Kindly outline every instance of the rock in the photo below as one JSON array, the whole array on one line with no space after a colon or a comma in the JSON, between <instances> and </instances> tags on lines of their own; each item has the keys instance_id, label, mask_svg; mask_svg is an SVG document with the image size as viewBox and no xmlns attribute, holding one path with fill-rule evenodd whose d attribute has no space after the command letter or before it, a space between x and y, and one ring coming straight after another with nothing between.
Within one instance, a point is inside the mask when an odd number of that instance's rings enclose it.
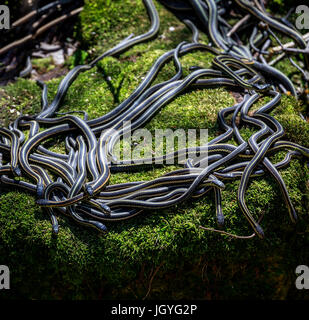
<instances>
[{"instance_id":1,"label":"rock","mask_svg":"<svg viewBox=\"0 0 309 320\"><path fill-rule=\"evenodd\" d=\"M52 56L55 66L56 65L63 65L65 61L64 54L64 53L63 49L56 51L49 54Z\"/></svg>"}]
</instances>

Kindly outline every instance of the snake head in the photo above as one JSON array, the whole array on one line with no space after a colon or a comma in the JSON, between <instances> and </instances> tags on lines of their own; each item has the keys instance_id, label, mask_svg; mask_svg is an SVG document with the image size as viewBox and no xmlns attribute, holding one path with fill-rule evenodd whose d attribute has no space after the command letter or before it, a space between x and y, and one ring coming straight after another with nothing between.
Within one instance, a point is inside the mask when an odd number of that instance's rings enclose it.
<instances>
[{"instance_id":1,"label":"snake head","mask_svg":"<svg viewBox=\"0 0 309 320\"><path fill-rule=\"evenodd\" d=\"M13 167L13 173L17 176L21 176L21 171L19 167L17 165L14 169Z\"/></svg>"},{"instance_id":2,"label":"snake head","mask_svg":"<svg viewBox=\"0 0 309 320\"><path fill-rule=\"evenodd\" d=\"M53 225L52 228L52 233L53 235L57 235L59 231L59 226L57 225Z\"/></svg>"},{"instance_id":3,"label":"snake head","mask_svg":"<svg viewBox=\"0 0 309 320\"><path fill-rule=\"evenodd\" d=\"M194 65L196 66L191 66L189 67L189 71L194 71L202 69L202 67L198 66Z\"/></svg>"},{"instance_id":4,"label":"snake head","mask_svg":"<svg viewBox=\"0 0 309 320\"><path fill-rule=\"evenodd\" d=\"M112 163L116 164L118 162L118 158L114 155L112 155L110 156L111 162Z\"/></svg>"},{"instance_id":5,"label":"snake head","mask_svg":"<svg viewBox=\"0 0 309 320\"><path fill-rule=\"evenodd\" d=\"M94 191L92 187L88 185L86 185L85 188L85 190L90 197L92 197L94 195Z\"/></svg>"},{"instance_id":6,"label":"snake head","mask_svg":"<svg viewBox=\"0 0 309 320\"><path fill-rule=\"evenodd\" d=\"M292 208L288 211L291 211L289 212L291 220L293 223L296 223L298 219L298 217L294 208Z\"/></svg>"},{"instance_id":7,"label":"snake head","mask_svg":"<svg viewBox=\"0 0 309 320\"><path fill-rule=\"evenodd\" d=\"M259 91L263 91L261 92L268 91L270 89L271 85L269 84L264 84L260 85L256 84L251 85L253 86L254 90Z\"/></svg>"},{"instance_id":8,"label":"snake head","mask_svg":"<svg viewBox=\"0 0 309 320\"><path fill-rule=\"evenodd\" d=\"M219 189L224 190L225 188L225 184L223 182L218 179L215 179L212 181Z\"/></svg>"},{"instance_id":9,"label":"snake head","mask_svg":"<svg viewBox=\"0 0 309 320\"><path fill-rule=\"evenodd\" d=\"M43 197L44 187L42 183L39 183L37 186L37 191L36 189L37 195L38 198L42 198Z\"/></svg>"},{"instance_id":10,"label":"snake head","mask_svg":"<svg viewBox=\"0 0 309 320\"><path fill-rule=\"evenodd\" d=\"M263 239L265 236L264 232L260 225L258 224L256 224L255 227L255 231L257 235L260 239Z\"/></svg>"},{"instance_id":11,"label":"snake head","mask_svg":"<svg viewBox=\"0 0 309 320\"><path fill-rule=\"evenodd\" d=\"M91 222L95 228L96 228L101 232L107 232L107 227L103 224L97 221L91 221Z\"/></svg>"},{"instance_id":12,"label":"snake head","mask_svg":"<svg viewBox=\"0 0 309 320\"><path fill-rule=\"evenodd\" d=\"M100 204L100 205L104 213L110 215L111 214L111 210L110 207L103 203Z\"/></svg>"},{"instance_id":13,"label":"snake head","mask_svg":"<svg viewBox=\"0 0 309 320\"><path fill-rule=\"evenodd\" d=\"M188 158L185 164L185 168L193 168L194 167L194 163L192 158Z\"/></svg>"},{"instance_id":14,"label":"snake head","mask_svg":"<svg viewBox=\"0 0 309 320\"><path fill-rule=\"evenodd\" d=\"M36 200L36 204L38 204L40 206L46 206L48 202L48 200L40 198L41 199Z\"/></svg>"},{"instance_id":15,"label":"snake head","mask_svg":"<svg viewBox=\"0 0 309 320\"><path fill-rule=\"evenodd\" d=\"M219 227L225 226L224 225L224 216L221 214L217 216L217 223Z\"/></svg>"}]
</instances>

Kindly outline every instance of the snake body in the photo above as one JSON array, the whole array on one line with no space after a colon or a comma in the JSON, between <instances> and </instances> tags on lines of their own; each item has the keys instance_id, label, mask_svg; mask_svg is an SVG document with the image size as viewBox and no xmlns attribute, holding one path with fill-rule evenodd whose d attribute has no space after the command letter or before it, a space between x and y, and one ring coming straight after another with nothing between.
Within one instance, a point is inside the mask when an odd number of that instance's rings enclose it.
<instances>
[{"instance_id":1,"label":"snake body","mask_svg":"<svg viewBox=\"0 0 309 320\"><path fill-rule=\"evenodd\" d=\"M306 41L287 23L279 22L246 0L235 0L240 11L245 11L248 17L232 28L225 19L228 8L224 1L196 0L171 2L166 0L161 1L170 11L189 15L182 21L192 32L192 42L183 41L157 58L143 79L131 94L111 111L92 120L83 111L84 119L73 114L75 110L64 114L57 112L70 87L81 73L90 70L106 57L116 55L141 42L148 41L158 34L160 25L158 12L152 0L143 0L150 20L150 27L145 33L137 36L131 35L87 64L74 67L61 81L53 100L49 103L47 97L48 89L45 83L38 81L38 85L42 88L41 111L33 116L20 116L6 128L0 128L0 151L7 163L0 166L1 184L17 187L32 193L37 197L36 203L46 210L51 220L53 233L58 233L59 229L56 213L66 214L80 224L105 232L107 228L103 222L129 219L148 210L157 210L174 206L190 199L201 198L210 192L214 191L217 223L221 228L225 221L222 199L225 183L235 179L240 179L237 197L240 209L257 236L263 239L264 233L260 219L255 219L248 208L245 197L250 179L270 174L278 184L288 209L291 220L296 223L297 214L279 170L287 166L293 157L309 158L309 149L292 142L283 140L284 128L270 113L280 102L283 93L297 96L297 92L291 80L284 74L268 63L271 29L291 37L302 51L307 47ZM115 144L129 132L143 127L159 110L186 90L200 88L204 90L222 86L238 90L242 96L242 101L218 112L218 123L223 133L199 147L188 147L164 154L136 159L117 159L114 153ZM181 168L149 181L138 181L109 185L110 176L116 172L141 170L146 166L167 165L181 158L186 159ZM188 75L184 77L180 57L194 51L205 51L213 55L213 69L208 69L198 66L192 66ZM262 25L254 27L247 45L241 43L237 34L237 28L249 28L250 18L260 20ZM152 85L163 66L172 59L177 72L168 80ZM44 146L45 141L56 138L64 137L66 153L57 153ZM36 15L48 10L57 4L63 5L65 1L56 1L50 5L15 22L12 26L17 27ZM246 142L239 131L241 125L252 126L259 129ZM199 42L199 29L194 22L198 22L208 34L213 44L206 45ZM274 164L270 161L270 155L288 148L285 159ZM251 109L264 97L270 97L269 101L252 113ZM0 55L21 43L17 41L0 50ZM30 181L15 180L20 175L26 176ZM304 63L308 68L308 55L304 54ZM228 143L233 139L237 141L236 145ZM28 137L23 133L29 129Z\"/></svg>"}]
</instances>

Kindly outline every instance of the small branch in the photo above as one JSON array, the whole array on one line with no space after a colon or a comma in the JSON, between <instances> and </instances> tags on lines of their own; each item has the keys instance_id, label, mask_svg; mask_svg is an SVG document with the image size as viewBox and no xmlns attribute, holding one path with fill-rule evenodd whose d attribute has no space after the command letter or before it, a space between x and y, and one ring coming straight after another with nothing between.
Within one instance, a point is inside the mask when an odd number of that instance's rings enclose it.
<instances>
[{"instance_id":1,"label":"small branch","mask_svg":"<svg viewBox=\"0 0 309 320\"><path fill-rule=\"evenodd\" d=\"M295 44L292 40L292 42L289 42L283 45L283 49L281 46L274 47L270 50L275 53L280 52L284 49L291 48L295 46ZM307 34L303 35L303 39L304 41L308 41L309 39L309 33L305 33Z\"/></svg>"},{"instance_id":2,"label":"small branch","mask_svg":"<svg viewBox=\"0 0 309 320\"><path fill-rule=\"evenodd\" d=\"M201 226L198 227L204 230L211 231L219 233L239 239L249 239L255 237L256 234L254 233L248 236L241 236L229 233L222 230L212 229L214 228L209 228Z\"/></svg>"},{"instance_id":3,"label":"small branch","mask_svg":"<svg viewBox=\"0 0 309 320\"><path fill-rule=\"evenodd\" d=\"M234 33L236 32L239 27L247 21L249 20L250 16L250 14L248 14L245 16L235 24L232 28L227 34L228 38L229 37Z\"/></svg>"},{"instance_id":4,"label":"small branch","mask_svg":"<svg viewBox=\"0 0 309 320\"><path fill-rule=\"evenodd\" d=\"M163 263L162 261L161 264L157 267L153 273L149 282L149 285L148 290L146 294L142 300L145 300L148 296L150 292L152 287L152 283L155 276L161 267L162 267Z\"/></svg>"}]
</instances>

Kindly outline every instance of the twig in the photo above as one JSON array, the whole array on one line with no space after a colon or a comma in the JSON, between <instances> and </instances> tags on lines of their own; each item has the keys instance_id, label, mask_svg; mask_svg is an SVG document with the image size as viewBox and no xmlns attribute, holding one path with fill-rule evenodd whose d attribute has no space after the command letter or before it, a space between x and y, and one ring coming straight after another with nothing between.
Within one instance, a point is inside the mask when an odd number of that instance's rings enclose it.
<instances>
[{"instance_id":1,"label":"twig","mask_svg":"<svg viewBox=\"0 0 309 320\"><path fill-rule=\"evenodd\" d=\"M286 53L282 52L284 53L282 53L275 58L270 62L269 63L270 67L271 66L277 63L285 57Z\"/></svg>"},{"instance_id":2,"label":"twig","mask_svg":"<svg viewBox=\"0 0 309 320\"><path fill-rule=\"evenodd\" d=\"M209 231L211 231L219 233L239 239L250 239L256 236L256 234L254 233L248 236L241 236L233 234L230 233L225 231L212 228L202 227L204 226L199 226L199 228ZM263 211L260 217L259 216L258 223L260 223L261 222L264 216L264 212Z\"/></svg>"},{"instance_id":3,"label":"twig","mask_svg":"<svg viewBox=\"0 0 309 320\"><path fill-rule=\"evenodd\" d=\"M271 52L277 53L275 52L280 52L284 49L289 48L291 48L295 46L295 44L292 40L292 42L289 42L283 45L283 48L280 46L273 47L271 50L273 51ZM303 35L303 39L304 41L308 41L309 39L309 33L305 33L307 34Z\"/></svg>"},{"instance_id":4,"label":"twig","mask_svg":"<svg viewBox=\"0 0 309 320\"><path fill-rule=\"evenodd\" d=\"M21 39L15 41L0 49L0 55L2 55L14 47L19 46L26 43L31 40L35 40L39 35L43 33L50 28L59 23L80 13L83 9L83 6L79 8L74 10L48 23L40 28L33 34L28 35Z\"/></svg>"},{"instance_id":5,"label":"twig","mask_svg":"<svg viewBox=\"0 0 309 320\"><path fill-rule=\"evenodd\" d=\"M229 37L234 33L236 32L239 27L247 21L249 20L250 16L250 14L248 14L245 16L235 24L231 30L227 33L228 38Z\"/></svg>"},{"instance_id":6,"label":"twig","mask_svg":"<svg viewBox=\"0 0 309 320\"><path fill-rule=\"evenodd\" d=\"M152 287L152 283L155 276L161 267L162 267L163 263L162 261L161 264L157 267L153 273L149 282L149 285L148 290L146 294L142 300L145 300L148 296L150 292Z\"/></svg>"},{"instance_id":7,"label":"twig","mask_svg":"<svg viewBox=\"0 0 309 320\"><path fill-rule=\"evenodd\" d=\"M219 230L211 228L203 227L204 226L199 226L199 228L209 231L211 231L219 233L239 239L249 239L255 237L256 234L254 233L248 236L241 236L229 233L230 232L226 232L222 230Z\"/></svg>"},{"instance_id":8,"label":"twig","mask_svg":"<svg viewBox=\"0 0 309 320\"><path fill-rule=\"evenodd\" d=\"M264 9L262 7L258 1L256 0L254 0L254 2L256 6L260 11L265 13Z\"/></svg>"}]
</instances>

